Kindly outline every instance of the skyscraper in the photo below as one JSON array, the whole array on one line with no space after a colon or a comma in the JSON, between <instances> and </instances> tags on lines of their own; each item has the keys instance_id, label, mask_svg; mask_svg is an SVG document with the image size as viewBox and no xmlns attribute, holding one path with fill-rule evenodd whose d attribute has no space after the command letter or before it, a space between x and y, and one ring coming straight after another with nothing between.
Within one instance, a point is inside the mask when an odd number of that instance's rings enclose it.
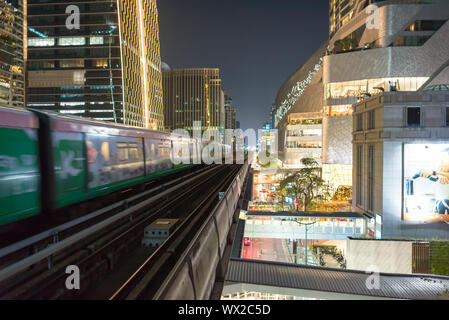
<instances>
[{"instance_id":1,"label":"skyscraper","mask_svg":"<svg viewBox=\"0 0 449 320\"><path fill-rule=\"evenodd\" d=\"M221 81L218 68L211 68L176 69L170 70L168 68L163 70L164 107L165 123L166 130L170 131L181 128L192 132L194 121L201 121L201 130L212 129L218 129L222 134L225 125L224 94L221 85Z\"/></svg>"},{"instance_id":2,"label":"skyscraper","mask_svg":"<svg viewBox=\"0 0 449 320\"><path fill-rule=\"evenodd\" d=\"M25 102L25 66L24 62L23 13L22 0L11 1L7 0L0 0L0 104L15 107L23 107Z\"/></svg>"},{"instance_id":3,"label":"skyscraper","mask_svg":"<svg viewBox=\"0 0 449 320\"><path fill-rule=\"evenodd\" d=\"M163 130L163 105L161 67L158 22L158 13L155 0L87 1L82 2L49 0L44 2L37 0L28 0L27 6L28 20L28 95L27 107L48 110L154 129Z\"/></svg>"},{"instance_id":4,"label":"skyscraper","mask_svg":"<svg viewBox=\"0 0 449 320\"><path fill-rule=\"evenodd\" d=\"M225 129L236 129L236 110L233 106L232 102L232 98L225 94Z\"/></svg>"}]
</instances>

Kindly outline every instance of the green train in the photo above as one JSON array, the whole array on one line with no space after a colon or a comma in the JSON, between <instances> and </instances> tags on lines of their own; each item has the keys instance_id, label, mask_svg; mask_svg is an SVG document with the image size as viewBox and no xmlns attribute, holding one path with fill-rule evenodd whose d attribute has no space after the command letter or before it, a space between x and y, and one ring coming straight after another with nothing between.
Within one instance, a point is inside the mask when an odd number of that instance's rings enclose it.
<instances>
[{"instance_id":1,"label":"green train","mask_svg":"<svg viewBox=\"0 0 449 320\"><path fill-rule=\"evenodd\" d=\"M150 180L156 177L182 170L194 163L193 155L200 152L203 142L191 138L138 128L131 128L123 125L83 119L74 117L28 110L0 107L0 226L41 214L50 214L57 209L71 205ZM184 164L173 165L171 150L184 150L188 147L190 159L182 159Z\"/></svg>"}]
</instances>

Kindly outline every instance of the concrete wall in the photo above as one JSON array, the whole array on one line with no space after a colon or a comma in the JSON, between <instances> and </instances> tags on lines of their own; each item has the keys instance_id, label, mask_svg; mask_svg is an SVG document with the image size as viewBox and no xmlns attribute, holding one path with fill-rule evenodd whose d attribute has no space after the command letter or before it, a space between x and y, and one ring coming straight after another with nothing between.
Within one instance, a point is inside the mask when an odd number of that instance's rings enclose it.
<instances>
[{"instance_id":1,"label":"concrete wall","mask_svg":"<svg viewBox=\"0 0 449 320\"><path fill-rule=\"evenodd\" d=\"M373 271L372 266L376 267L378 272L395 273L412 273L412 246L413 242L409 241L393 241L371 240L358 240L348 239L346 251L347 269L354 270Z\"/></svg>"},{"instance_id":2,"label":"concrete wall","mask_svg":"<svg viewBox=\"0 0 449 320\"><path fill-rule=\"evenodd\" d=\"M352 163L352 116L325 116L323 119L323 143L322 147L323 159L323 163L330 164L346 164L348 165Z\"/></svg>"},{"instance_id":3,"label":"concrete wall","mask_svg":"<svg viewBox=\"0 0 449 320\"><path fill-rule=\"evenodd\" d=\"M411 47L388 47L399 35L405 35L404 30L416 20L445 20L449 19L448 5L386 4L379 3L380 9L379 14L380 22L379 29L372 30L367 28L366 33L370 35L362 38L363 42L371 42L376 40L378 48L362 51L325 56L323 63L323 84L337 82L388 77L427 77L436 76L436 72L448 61L449 43L448 39L449 29L449 22L445 23L423 46ZM335 40L344 38L366 22L366 13L362 12L337 32L330 42L331 49Z\"/></svg>"},{"instance_id":4,"label":"concrete wall","mask_svg":"<svg viewBox=\"0 0 449 320\"><path fill-rule=\"evenodd\" d=\"M407 143L449 143L449 131L445 123L445 108L448 107L449 94L445 92L420 93L416 92L387 92L382 95L376 96L354 106L354 124L356 128L356 116L362 112L364 119L364 130L353 132L354 151L357 144L363 146L363 153L362 190L358 190L356 184L356 174L357 162L355 150L353 168L354 172L353 183L353 207L355 211L376 213L382 216L382 238L407 239L449 239L449 226L441 222L430 222L426 223L407 221L402 220L403 202L403 146ZM366 186L367 182L366 167L367 144L375 144L375 178L374 211L367 210L367 199ZM406 106L422 106L421 127L406 127ZM366 129L367 112L375 109L375 129ZM362 195L362 204L357 206L356 199L360 191Z\"/></svg>"}]
</instances>

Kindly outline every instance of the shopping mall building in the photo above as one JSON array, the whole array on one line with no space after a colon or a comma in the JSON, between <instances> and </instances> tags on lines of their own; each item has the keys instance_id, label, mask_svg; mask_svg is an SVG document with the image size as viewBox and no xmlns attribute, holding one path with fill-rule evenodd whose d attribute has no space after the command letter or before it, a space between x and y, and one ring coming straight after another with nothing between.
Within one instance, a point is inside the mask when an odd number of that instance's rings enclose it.
<instances>
[{"instance_id":1,"label":"shopping mall building","mask_svg":"<svg viewBox=\"0 0 449 320\"><path fill-rule=\"evenodd\" d=\"M300 157L309 154L304 148L306 144L289 142L298 138L290 136L293 123L288 119L306 118L310 113L321 114L320 148L323 178L335 189L341 185L352 185L353 161L353 105L378 94L390 92L420 92L449 83L449 1L433 0L392 0L386 1L364 0L330 0L329 40L300 68L281 86L276 99L276 125L279 130L280 157L286 167L300 164Z\"/></svg>"}]
</instances>

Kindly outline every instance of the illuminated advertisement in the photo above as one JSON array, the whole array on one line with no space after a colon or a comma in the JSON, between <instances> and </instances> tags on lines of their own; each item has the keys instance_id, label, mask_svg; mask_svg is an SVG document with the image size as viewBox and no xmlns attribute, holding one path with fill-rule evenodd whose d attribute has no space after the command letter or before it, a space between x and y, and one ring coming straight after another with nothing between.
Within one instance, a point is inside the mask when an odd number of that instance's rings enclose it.
<instances>
[{"instance_id":1,"label":"illuminated advertisement","mask_svg":"<svg viewBox=\"0 0 449 320\"><path fill-rule=\"evenodd\" d=\"M404 150L404 208L403 219L410 221L449 221L449 144L406 144Z\"/></svg>"}]
</instances>

